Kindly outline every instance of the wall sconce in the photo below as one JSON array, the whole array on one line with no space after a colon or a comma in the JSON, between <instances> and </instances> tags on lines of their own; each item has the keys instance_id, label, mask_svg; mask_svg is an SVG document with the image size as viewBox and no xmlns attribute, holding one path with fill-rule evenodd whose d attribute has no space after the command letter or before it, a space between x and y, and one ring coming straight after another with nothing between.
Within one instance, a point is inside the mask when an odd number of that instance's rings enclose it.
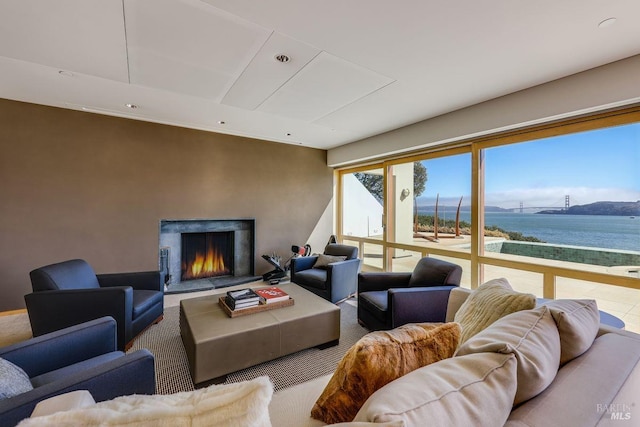
<instances>
[{"instance_id":1,"label":"wall sconce","mask_svg":"<svg viewBox=\"0 0 640 427\"><path fill-rule=\"evenodd\" d=\"M400 194L400 200L403 201L410 195L410 190L407 188L406 188L402 190Z\"/></svg>"}]
</instances>

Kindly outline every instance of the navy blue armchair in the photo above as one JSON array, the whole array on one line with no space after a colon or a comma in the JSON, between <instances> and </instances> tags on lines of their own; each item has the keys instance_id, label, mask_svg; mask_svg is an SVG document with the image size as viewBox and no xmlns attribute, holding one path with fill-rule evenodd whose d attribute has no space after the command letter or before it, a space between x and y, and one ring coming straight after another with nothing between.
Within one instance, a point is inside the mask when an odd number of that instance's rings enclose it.
<instances>
[{"instance_id":1,"label":"navy blue armchair","mask_svg":"<svg viewBox=\"0 0 640 427\"><path fill-rule=\"evenodd\" d=\"M104 316L111 316L116 320L118 349L125 350L130 347L134 338L150 325L162 320L164 292L163 277L159 271L107 274L96 275L91 266L84 260L76 259L41 267L30 272L33 293L24 296L33 334L37 336L66 327Z\"/></svg>"},{"instance_id":2,"label":"navy blue armchair","mask_svg":"<svg viewBox=\"0 0 640 427\"><path fill-rule=\"evenodd\" d=\"M317 255L295 258L291 259L291 281L333 303L337 302L355 294L357 285L357 278L360 267L360 259L358 259L358 248L346 245L329 243L325 248L323 255L347 257L344 261L333 262L319 268L315 265L318 259Z\"/></svg>"},{"instance_id":3,"label":"navy blue armchair","mask_svg":"<svg viewBox=\"0 0 640 427\"><path fill-rule=\"evenodd\" d=\"M360 324L371 330L389 330L408 323L433 322L445 322L446 312L450 290L460 285L462 269L459 265L432 258L425 257L418 262L412 273L395 272L369 273L360 273L358 279L358 320Z\"/></svg>"},{"instance_id":4,"label":"navy blue armchair","mask_svg":"<svg viewBox=\"0 0 640 427\"><path fill-rule=\"evenodd\" d=\"M96 402L112 399L123 395L155 393L155 381L154 356L147 350L138 350L126 355L116 349L116 323L113 318L105 317L20 342L0 349L0 357L23 369L28 376L33 386L32 390L0 400L0 427L14 426L23 419L29 417L38 402L51 397L76 390L88 390Z\"/></svg>"}]
</instances>

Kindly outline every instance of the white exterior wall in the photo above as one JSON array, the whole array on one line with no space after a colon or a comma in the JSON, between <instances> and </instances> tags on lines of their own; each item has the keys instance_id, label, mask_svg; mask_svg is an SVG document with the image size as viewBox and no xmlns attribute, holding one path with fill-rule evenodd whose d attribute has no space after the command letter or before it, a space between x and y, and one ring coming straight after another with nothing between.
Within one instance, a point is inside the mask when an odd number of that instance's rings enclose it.
<instances>
[{"instance_id":1,"label":"white exterior wall","mask_svg":"<svg viewBox=\"0 0 640 427\"><path fill-rule=\"evenodd\" d=\"M347 236L356 236L360 237L381 236L383 232L382 223L383 207L360 182L353 174L345 174L343 183L344 187L345 200L343 202L343 234Z\"/></svg>"}]
</instances>

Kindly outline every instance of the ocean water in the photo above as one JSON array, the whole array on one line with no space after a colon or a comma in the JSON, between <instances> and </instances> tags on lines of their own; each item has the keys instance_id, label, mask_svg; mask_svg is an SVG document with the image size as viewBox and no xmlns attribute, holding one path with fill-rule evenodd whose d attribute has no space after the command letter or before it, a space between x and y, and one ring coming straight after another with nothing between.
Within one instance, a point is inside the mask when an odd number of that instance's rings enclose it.
<instances>
[{"instance_id":1,"label":"ocean water","mask_svg":"<svg viewBox=\"0 0 640 427\"><path fill-rule=\"evenodd\" d=\"M551 215L527 213L501 213L487 212L485 216L485 225L490 226L494 225L508 231L519 232L526 236L532 236L548 243L636 251L640 251L640 217L587 215ZM455 219L455 211L448 211L444 213L440 210L439 217L449 220ZM460 212L460 220L470 222L470 212ZM434 215L431 211L423 214Z\"/></svg>"}]
</instances>

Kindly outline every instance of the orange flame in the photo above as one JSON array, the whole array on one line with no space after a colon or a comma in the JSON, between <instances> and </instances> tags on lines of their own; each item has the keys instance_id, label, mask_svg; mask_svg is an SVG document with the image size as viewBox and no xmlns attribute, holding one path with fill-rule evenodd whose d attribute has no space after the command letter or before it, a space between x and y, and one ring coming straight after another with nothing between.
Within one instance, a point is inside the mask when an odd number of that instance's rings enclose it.
<instances>
[{"instance_id":1,"label":"orange flame","mask_svg":"<svg viewBox=\"0 0 640 427\"><path fill-rule=\"evenodd\" d=\"M213 247L208 247L206 254L197 252L194 258L185 270L183 279L194 279L203 278L222 275L231 273L225 265L223 255Z\"/></svg>"}]
</instances>

